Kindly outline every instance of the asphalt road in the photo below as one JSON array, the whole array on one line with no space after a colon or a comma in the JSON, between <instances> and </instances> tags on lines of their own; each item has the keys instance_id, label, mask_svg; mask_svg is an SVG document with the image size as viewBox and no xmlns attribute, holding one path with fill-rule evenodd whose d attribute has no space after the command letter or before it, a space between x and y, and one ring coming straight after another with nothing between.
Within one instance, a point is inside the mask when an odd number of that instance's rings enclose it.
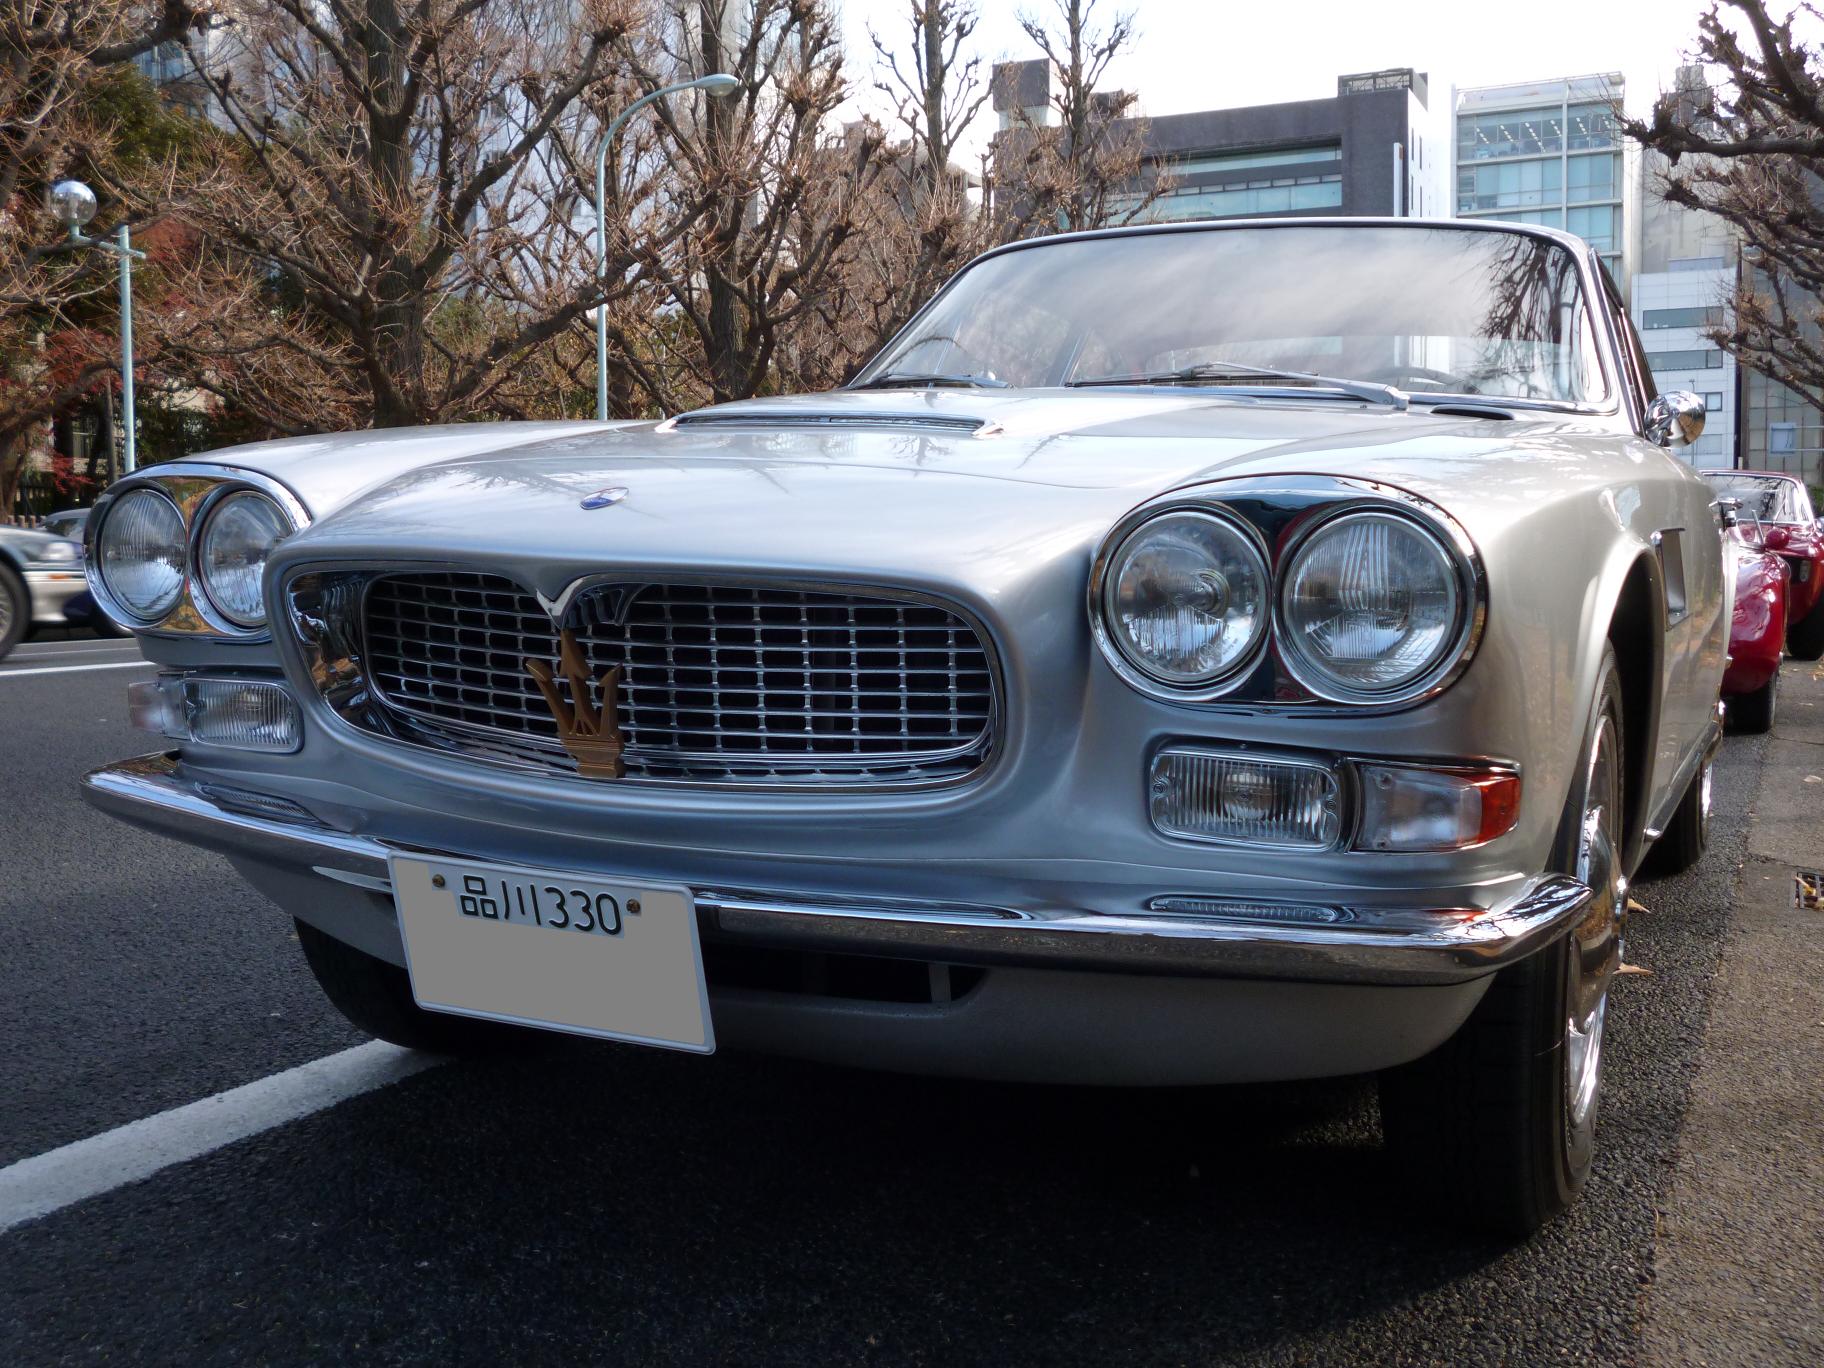
<instances>
[{"instance_id":1,"label":"asphalt road","mask_svg":"<svg viewBox=\"0 0 1824 1368\"><path fill-rule=\"evenodd\" d=\"M1758 741L1730 739L1718 770L1715 845L1697 872L1636 890L1650 910L1633 922L1628 959L1654 972L1620 980L1611 1019L1608 1085L1595 1178L1575 1211L1517 1249L1466 1241L1423 1221L1382 1164L1371 1090L1359 1085L1138 1094L975 1085L870 1075L726 1054L700 1058L557 1040L521 1058L446 1064L0 1235L0 1364L259 1363L999 1364L1630 1363L1637 1357L1659 1205L1665 1200L1762 756ZM9 1046L0 1052L0 1166L345 1048L361 1039L317 997L285 918L241 886L225 863L90 816L74 787L83 769L151 746L123 722L128 669L39 670L130 661L133 649L73 642L30 646L0 666L0 978Z\"/></svg>"}]
</instances>

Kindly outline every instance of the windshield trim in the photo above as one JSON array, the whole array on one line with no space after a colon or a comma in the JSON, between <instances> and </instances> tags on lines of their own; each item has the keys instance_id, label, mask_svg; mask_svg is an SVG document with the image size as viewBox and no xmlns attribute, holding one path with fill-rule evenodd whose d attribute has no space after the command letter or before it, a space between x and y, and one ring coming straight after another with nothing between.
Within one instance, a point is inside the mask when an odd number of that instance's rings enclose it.
<instances>
[{"instance_id":1,"label":"windshield trim","mask_svg":"<svg viewBox=\"0 0 1824 1368\"><path fill-rule=\"evenodd\" d=\"M998 256L1058 243L1175 233L1320 227L1343 232L1359 227L1510 233L1548 240L1569 252L1576 264L1586 307L1601 318L1592 320L1596 356L1608 397L1600 403L1428 392L1424 397L1549 410L1590 416L1625 417L1636 435L1644 435L1640 407L1622 377L1615 323L1594 272L1600 268L1588 243L1562 230L1498 221L1349 216L1216 220L1130 225L1023 239L989 249L964 265L892 335L842 389L864 389L871 374L972 269Z\"/></svg>"}]
</instances>

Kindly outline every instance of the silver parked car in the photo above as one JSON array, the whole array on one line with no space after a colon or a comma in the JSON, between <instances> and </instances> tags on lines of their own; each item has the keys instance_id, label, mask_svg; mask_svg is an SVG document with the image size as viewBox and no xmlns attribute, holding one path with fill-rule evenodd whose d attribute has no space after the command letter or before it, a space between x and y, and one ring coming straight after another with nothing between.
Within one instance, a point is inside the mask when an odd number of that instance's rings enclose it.
<instances>
[{"instance_id":1,"label":"silver parked car","mask_svg":"<svg viewBox=\"0 0 1824 1368\"><path fill-rule=\"evenodd\" d=\"M67 538L34 529L0 526L0 659L4 659L35 626L63 624L66 602L85 591L80 544Z\"/></svg>"},{"instance_id":2,"label":"silver parked car","mask_svg":"<svg viewBox=\"0 0 1824 1368\"><path fill-rule=\"evenodd\" d=\"M886 1069L1106 1084L1191 1084L1380 1072L1388 1143L1465 1219L1525 1232L1570 1202L1589 1170L1628 880L1649 856L1675 870L1704 848L1728 619L1716 509L1706 484L1664 450L1702 428L1694 395L1655 396L1639 344L1597 258L1577 239L1532 227L1335 220L1158 227L1019 242L969 265L841 392L725 404L658 422L482 425L283 440L159 467L114 486L89 522L93 591L165 672L133 689L133 714L171 748L90 775L89 798L123 818L218 851L296 920L307 960L333 1002L374 1035L442 1050L501 1038L507 1022L706 1053L720 1043Z\"/></svg>"}]
</instances>

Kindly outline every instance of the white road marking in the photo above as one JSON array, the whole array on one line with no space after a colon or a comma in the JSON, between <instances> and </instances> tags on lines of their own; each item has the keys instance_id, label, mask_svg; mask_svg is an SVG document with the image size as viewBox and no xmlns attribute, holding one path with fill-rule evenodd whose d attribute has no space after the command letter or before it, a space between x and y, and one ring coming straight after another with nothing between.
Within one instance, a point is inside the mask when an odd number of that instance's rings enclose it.
<instances>
[{"instance_id":1,"label":"white road marking","mask_svg":"<svg viewBox=\"0 0 1824 1368\"><path fill-rule=\"evenodd\" d=\"M408 1050L379 1041L373 1041L0 1168L0 1233L260 1133L388 1085L446 1061L447 1057Z\"/></svg>"},{"instance_id":2,"label":"white road marking","mask_svg":"<svg viewBox=\"0 0 1824 1368\"><path fill-rule=\"evenodd\" d=\"M26 676L59 674L97 670L109 670L129 668L154 668L153 663L144 660L121 662L107 662L79 665L7 669L0 665L0 679Z\"/></svg>"}]
</instances>

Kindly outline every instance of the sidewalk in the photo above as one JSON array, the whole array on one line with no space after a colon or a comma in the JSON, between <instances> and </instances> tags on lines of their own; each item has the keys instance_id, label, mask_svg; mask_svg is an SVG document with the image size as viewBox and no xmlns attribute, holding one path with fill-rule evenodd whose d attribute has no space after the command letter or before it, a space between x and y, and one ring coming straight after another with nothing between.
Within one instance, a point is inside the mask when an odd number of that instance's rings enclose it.
<instances>
[{"instance_id":1,"label":"sidewalk","mask_svg":"<svg viewBox=\"0 0 1824 1368\"><path fill-rule=\"evenodd\" d=\"M1795 908L1795 872L1824 870L1824 665L1786 663L1779 715L1768 745L1699 1068L1678 1147L1677 1169L1660 1215L1654 1282L1646 1299L1642 1362L1653 1365L1824 1364L1824 945L1824 909Z\"/></svg>"}]
</instances>

